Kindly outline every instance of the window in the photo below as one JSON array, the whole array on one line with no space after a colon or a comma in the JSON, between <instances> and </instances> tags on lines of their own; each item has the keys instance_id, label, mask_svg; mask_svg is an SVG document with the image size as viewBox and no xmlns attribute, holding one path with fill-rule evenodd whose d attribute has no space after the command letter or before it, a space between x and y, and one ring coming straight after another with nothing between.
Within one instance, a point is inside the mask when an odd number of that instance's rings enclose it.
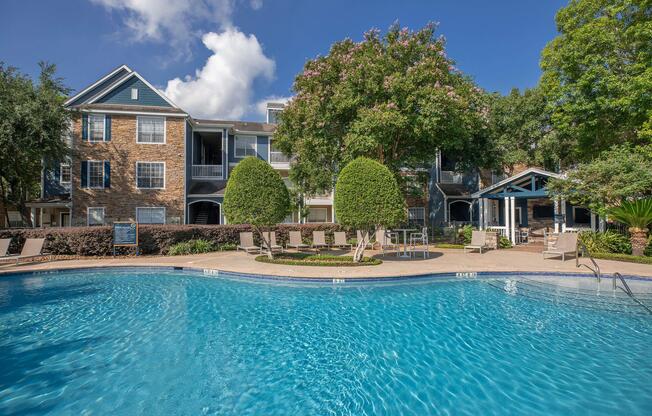
<instances>
[{"instance_id":1,"label":"window","mask_svg":"<svg viewBox=\"0 0 652 416\"><path fill-rule=\"evenodd\" d=\"M61 163L60 166L60 183L63 184L69 184L71 181L71 167L70 163L65 162L67 163Z\"/></svg>"},{"instance_id":2,"label":"window","mask_svg":"<svg viewBox=\"0 0 652 416\"><path fill-rule=\"evenodd\" d=\"M136 210L136 219L138 223L145 224L165 224L165 207L138 207Z\"/></svg>"},{"instance_id":3,"label":"window","mask_svg":"<svg viewBox=\"0 0 652 416\"><path fill-rule=\"evenodd\" d=\"M257 152L256 149L256 136L235 136L235 157L242 158L248 156L256 156Z\"/></svg>"},{"instance_id":4,"label":"window","mask_svg":"<svg viewBox=\"0 0 652 416\"><path fill-rule=\"evenodd\" d=\"M88 140L91 142L100 142L105 140L105 116L101 114L88 114Z\"/></svg>"},{"instance_id":5,"label":"window","mask_svg":"<svg viewBox=\"0 0 652 416\"><path fill-rule=\"evenodd\" d=\"M131 99L133 100L137 100L138 98L138 89L136 88L132 88L131 91Z\"/></svg>"},{"instance_id":6,"label":"window","mask_svg":"<svg viewBox=\"0 0 652 416\"><path fill-rule=\"evenodd\" d=\"M575 224L590 224L591 222L591 214L589 209L581 207L575 207L574 205L573 210L573 219Z\"/></svg>"},{"instance_id":7,"label":"window","mask_svg":"<svg viewBox=\"0 0 652 416\"><path fill-rule=\"evenodd\" d=\"M309 209L309 213L307 219L308 222L327 222L328 220L328 212L327 208L316 208L310 207Z\"/></svg>"},{"instance_id":8,"label":"window","mask_svg":"<svg viewBox=\"0 0 652 416\"><path fill-rule=\"evenodd\" d=\"M88 174L87 172L88 180L88 188L104 188L104 161L88 161L87 164Z\"/></svg>"},{"instance_id":9,"label":"window","mask_svg":"<svg viewBox=\"0 0 652 416\"><path fill-rule=\"evenodd\" d=\"M150 143L161 144L165 143L165 117L151 117L139 116L137 119L137 143Z\"/></svg>"},{"instance_id":10,"label":"window","mask_svg":"<svg viewBox=\"0 0 652 416\"><path fill-rule=\"evenodd\" d=\"M165 166L164 162L137 162L136 166L137 188L152 189L161 189L165 187Z\"/></svg>"},{"instance_id":11,"label":"window","mask_svg":"<svg viewBox=\"0 0 652 416\"><path fill-rule=\"evenodd\" d=\"M552 205L534 205L533 208L533 218L537 219L544 218L553 218L554 214L554 206Z\"/></svg>"},{"instance_id":12,"label":"window","mask_svg":"<svg viewBox=\"0 0 652 416\"><path fill-rule=\"evenodd\" d=\"M268 109L267 112L267 122L269 123L276 124L278 121L278 115L283 111L279 109Z\"/></svg>"},{"instance_id":13,"label":"window","mask_svg":"<svg viewBox=\"0 0 652 416\"><path fill-rule=\"evenodd\" d=\"M104 225L105 211L105 207L88 207L87 210L87 222L88 226L93 226Z\"/></svg>"},{"instance_id":14,"label":"window","mask_svg":"<svg viewBox=\"0 0 652 416\"><path fill-rule=\"evenodd\" d=\"M408 222L410 225L414 225L425 226L425 207L408 207Z\"/></svg>"}]
</instances>

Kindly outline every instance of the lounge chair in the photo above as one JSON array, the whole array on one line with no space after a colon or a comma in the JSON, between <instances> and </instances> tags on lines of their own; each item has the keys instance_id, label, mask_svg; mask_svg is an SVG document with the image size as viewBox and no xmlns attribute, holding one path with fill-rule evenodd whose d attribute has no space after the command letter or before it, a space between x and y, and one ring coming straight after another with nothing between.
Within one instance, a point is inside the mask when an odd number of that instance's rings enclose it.
<instances>
[{"instance_id":1,"label":"lounge chair","mask_svg":"<svg viewBox=\"0 0 652 416\"><path fill-rule=\"evenodd\" d=\"M396 250L396 255L399 256L400 254L400 248L397 242L397 236L394 234L383 229L378 229L376 232L376 240L380 246L384 257L388 250Z\"/></svg>"},{"instance_id":2,"label":"lounge chair","mask_svg":"<svg viewBox=\"0 0 652 416\"><path fill-rule=\"evenodd\" d=\"M240 245L237 246L237 251L242 250L248 253L252 251L258 251L258 253L262 253L262 248L254 244L253 236L253 232L240 232Z\"/></svg>"},{"instance_id":3,"label":"lounge chair","mask_svg":"<svg viewBox=\"0 0 652 416\"><path fill-rule=\"evenodd\" d=\"M17 265L21 260L25 260L43 256L47 254L42 252L43 247L45 239L43 238L31 239L33 238L28 238L25 242L21 251L21 254L16 256L8 256L0 258L0 261L15 261Z\"/></svg>"},{"instance_id":4,"label":"lounge chair","mask_svg":"<svg viewBox=\"0 0 652 416\"><path fill-rule=\"evenodd\" d=\"M344 232L334 232L334 242L332 246L332 247L347 248L348 246L349 250L353 250L353 245L347 242L346 233Z\"/></svg>"},{"instance_id":5,"label":"lounge chair","mask_svg":"<svg viewBox=\"0 0 652 416\"><path fill-rule=\"evenodd\" d=\"M367 238L368 236L366 246L365 248L372 248L373 250L374 243L371 242L371 239L368 235ZM362 231L358 230L357 230L356 234L357 238L358 243L359 242L363 239L363 235Z\"/></svg>"},{"instance_id":6,"label":"lounge chair","mask_svg":"<svg viewBox=\"0 0 652 416\"><path fill-rule=\"evenodd\" d=\"M320 248L329 248L329 246L326 241L325 236L325 232L323 231L313 231L313 240L311 246L313 248L319 249Z\"/></svg>"},{"instance_id":7,"label":"lounge chair","mask_svg":"<svg viewBox=\"0 0 652 416\"><path fill-rule=\"evenodd\" d=\"M474 250L479 250L481 255L483 249L487 249L490 247L486 243L486 231L472 231L472 239L470 244L464 246L464 252L465 254L467 249Z\"/></svg>"},{"instance_id":8,"label":"lounge chair","mask_svg":"<svg viewBox=\"0 0 652 416\"><path fill-rule=\"evenodd\" d=\"M307 244L303 243L303 240L300 231L290 231L289 234L289 241L286 245L286 249L291 248L295 248L296 250L307 249L311 247Z\"/></svg>"},{"instance_id":9,"label":"lounge chair","mask_svg":"<svg viewBox=\"0 0 652 416\"><path fill-rule=\"evenodd\" d=\"M283 252L283 247L277 244L276 237L276 233L272 231L273 232L266 232L264 233L264 237L269 241L270 247L268 248L270 248L272 252L277 251ZM262 244L263 249L268 249L267 244L264 240Z\"/></svg>"},{"instance_id":10,"label":"lounge chair","mask_svg":"<svg viewBox=\"0 0 652 416\"><path fill-rule=\"evenodd\" d=\"M556 243L555 243L542 252L544 260L547 255L561 256L562 261L566 261L565 260L566 255L571 254L577 258L578 254L577 251L577 247L578 233L561 233L558 237Z\"/></svg>"},{"instance_id":11,"label":"lounge chair","mask_svg":"<svg viewBox=\"0 0 652 416\"><path fill-rule=\"evenodd\" d=\"M7 255L8 251L11 240L10 238L6 239L0 239L0 258L8 256Z\"/></svg>"}]
</instances>

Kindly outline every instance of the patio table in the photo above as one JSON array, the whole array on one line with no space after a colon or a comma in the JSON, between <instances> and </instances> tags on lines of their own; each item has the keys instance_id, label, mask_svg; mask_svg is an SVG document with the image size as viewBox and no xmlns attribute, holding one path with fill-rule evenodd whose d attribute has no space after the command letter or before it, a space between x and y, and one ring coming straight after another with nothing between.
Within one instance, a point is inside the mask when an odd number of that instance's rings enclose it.
<instances>
[{"instance_id":1,"label":"patio table","mask_svg":"<svg viewBox=\"0 0 652 416\"><path fill-rule=\"evenodd\" d=\"M414 228L402 228L398 229L394 229L393 231L402 231L403 233L403 254L399 256L405 258L410 258L411 256L407 251L408 244L407 239L407 232L410 231L416 231L416 229Z\"/></svg>"}]
</instances>

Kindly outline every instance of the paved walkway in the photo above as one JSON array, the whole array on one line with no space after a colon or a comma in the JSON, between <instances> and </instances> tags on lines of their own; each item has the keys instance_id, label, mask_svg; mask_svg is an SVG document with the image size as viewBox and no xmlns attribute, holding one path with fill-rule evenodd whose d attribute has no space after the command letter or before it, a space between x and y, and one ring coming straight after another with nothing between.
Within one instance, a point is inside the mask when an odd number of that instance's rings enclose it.
<instances>
[{"instance_id":1,"label":"paved walkway","mask_svg":"<svg viewBox=\"0 0 652 416\"><path fill-rule=\"evenodd\" d=\"M0 265L0 273L22 270L47 270L65 268L116 266L175 266L217 269L226 271L296 277L369 277L394 276L449 272L516 271L589 272L586 268L576 268L575 258L563 262L559 259L543 259L541 254L521 251L506 250L489 251L483 254L473 253L464 254L462 250L450 249L432 249L430 259L400 259L392 255L382 258L384 263L376 266L344 267L287 266L261 263L254 261L254 255L249 255L242 252L224 252L187 256L148 256L121 258L95 258L32 263L17 266L11 265ZM625 275L634 275L652 277L652 266L648 265L602 260L597 260L603 274L612 274L617 271ZM381 255L377 252L368 251L367 255ZM587 259L580 259L580 263L588 263Z\"/></svg>"}]
</instances>

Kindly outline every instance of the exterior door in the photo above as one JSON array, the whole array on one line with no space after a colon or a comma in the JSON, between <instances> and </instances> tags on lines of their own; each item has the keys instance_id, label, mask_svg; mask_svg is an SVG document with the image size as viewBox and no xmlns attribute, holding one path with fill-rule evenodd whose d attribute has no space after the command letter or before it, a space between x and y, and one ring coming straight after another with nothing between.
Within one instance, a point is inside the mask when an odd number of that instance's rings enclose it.
<instances>
[{"instance_id":1,"label":"exterior door","mask_svg":"<svg viewBox=\"0 0 652 416\"><path fill-rule=\"evenodd\" d=\"M69 227L70 225L70 212L62 212L60 215L60 221L61 227Z\"/></svg>"}]
</instances>

